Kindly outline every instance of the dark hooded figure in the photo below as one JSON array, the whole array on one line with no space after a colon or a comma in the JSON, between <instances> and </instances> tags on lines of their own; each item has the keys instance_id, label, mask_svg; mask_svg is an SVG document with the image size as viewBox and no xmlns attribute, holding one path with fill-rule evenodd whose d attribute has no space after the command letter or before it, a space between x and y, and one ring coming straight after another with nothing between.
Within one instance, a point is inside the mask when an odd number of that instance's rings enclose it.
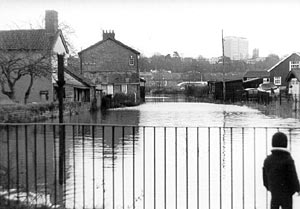
<instances>
[{"instance_id":1,"label":"dark hooded figure","mask_svg":"<svg viewBox=\"0 0 300 209\"><path fill-rule=\"evenodd\" d=\"M272 140L272 154L267 157L264 162L263 169L263 181L264 185L268 191L270 191L272 196L271 201L271 209L279 209L280 205L284 209L292 209L292 197L294 193L300 191L299 182L293 158L291 157L290 153L287 149L287 137L283 132L278 132L273 135Z\"/></svg>"}]
</instances>

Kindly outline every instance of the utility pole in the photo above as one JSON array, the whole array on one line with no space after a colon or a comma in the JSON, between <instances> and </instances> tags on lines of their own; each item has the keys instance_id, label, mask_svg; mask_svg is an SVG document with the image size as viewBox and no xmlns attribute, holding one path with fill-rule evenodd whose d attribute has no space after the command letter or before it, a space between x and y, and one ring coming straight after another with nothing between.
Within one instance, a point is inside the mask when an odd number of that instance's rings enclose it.
<instances>
[{"instance_id":1,"label":"utility pole","mask_svg":"<svg viewBox=\"0 0 300 209\"><path fill-rule=\"evenodd\" d=\"M59 55L58 53L57 57L58 61L58 73L57 71L58 79L57 83L58 87L58 91L59 111L59 159L59 184L61 185L64 183L65 179L65 128L63 124L63 107L64 87L65 83L64 76L64 55Z\"/></svg>"},{"instance_id":2,"label":"utility pole","mask_svg":"<svg viewBox=\"0 0 300 209\"><path fill-rule=\"evenodd\" d=\"M225 66L224 51L224 43L223 32L223 28L222 31L222 62L223 68L222 66L223 72L223 99L224 103L226 99L226 92L225 77Z\"/></svg>"}]
</instances>

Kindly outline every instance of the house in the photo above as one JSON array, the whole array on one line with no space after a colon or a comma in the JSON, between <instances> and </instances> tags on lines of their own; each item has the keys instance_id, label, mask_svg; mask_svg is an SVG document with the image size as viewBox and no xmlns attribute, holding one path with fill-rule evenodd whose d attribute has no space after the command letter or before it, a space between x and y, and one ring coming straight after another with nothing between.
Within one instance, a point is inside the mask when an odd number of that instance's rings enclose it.
<instances>
[{"instance_id":1,"label":"house","mask_svg":"<svg viewBox=\"0 0 300 209\"><path fill-rule=\"evenodd\" d=\"M298 100L299 102L300 94L300 69L292 69L287 76L286 81L287 83L288 81L288 92L293 98Z\"/></svg>"},{"instance_id":2,"label":"house","mask_svg":"<svg viewBox=\"0 0 300 209\"><path fill-rule=\"evenodd\" d=\"M64 68L64 78L65 82L64 89L64 101L69 102L91 102L92 98L96 97L95 96L95 85L89 80L81 75L77 73L77 70L70 66L68 66ZM54 96L53 100L57 102L58 98L56 92L58 92L58 86L56 82L55 82L53 83L54 89ZM53 79L57 82L57 74L54 74Z\"/></svg>"},{"instance_id":3,"label":"house","mask_svg":"<svg viewBox=\"0 0 300 209\"><path fill-rule=\"evenodd\" d=\"M274 83L275 85L280 87L282 89L286 89L288 83L286 79L290 71L291 71L294 69L299 69L300 67L300 54L298 53L292 53L292 54L286 57L280 61L268 70L268 71L270 74L270 82Z\"/></svg>"},{"instance_id":4,"label":"house","mask_svg":"<svg viewBox=\"0 0 300 209\"><path fill-rule=\"evenodd\" d=\"M270 82L270 75L268 71L248 71L244 74L243 79L243 86L245 89L250 88L258 88L259 84L263 83L267 83Z\"/></svg>"},{"instance_id":5,"label":"house","mask_svg":"<svg viewBox=\"0 0 300 209\"><path fill-rule=\"evenodd\" d=\"M68 54L68 48L66 42L60 29L58 29L58 12L51 10L47 10L45 13L45 29L13 30L0 31L0 61L0 74L2 79L1 84L1 92L9 96L14 101L19 103L46 102L51 102L55 100L55 79L53 79L53 75L57 72L57 54ZM15 62L15 67L10 69L5 68L8 62ZM14 75L15 80L11 79L10 82L4 74L10 71L10 78ZM11 86L11 82L15 82L13 86Z\"/></svg>"},{"instance_id":6,"label":"house","mask_svg":"<svg viewBox=\"0 0 300 209\"><path fill-rule=\"evenodd\" d=\"M116 93L133 94L138 104L140 101L140 82L138 61L140 53L134 49L115 39L115 35L114 31L102 31L103 39L91 46L79 52L80 63L81 69L81 73L87 78L91 80L96 85L96 89L103 91L103 94L110 95L115 95Z\"/></svg>"},{"instance_id":7,"label":"house","mask_svg":"<svg viewBox=\"0 0 300 209\"><path fill-rule=\"evenodd\" d=\"M246 81L256 79L262 78L264 83L269 82L270 82L270 73L268 71L262 70L264 71L248 71L244 74L243 79L243 81Z\"/></svg>"},{"instance_id":8,"label":"house","mask_svg":"<svg viewBox=\"0 0 300 209\"><path fill-rule=\"evenodd\" d=\"M93 95L95 94L94 89L94 85L89 81L78 74L73 66L67 67L67 60L69 51L65 40L61 30L58 27L58 12L51 10L47 10L45 13L45 29L15 30L0 31L0 75L3 80L3 76L4 68L8 62L13 62L17 63L16 67L22 66L21 71L16 71L17 68L8 69L12 71L11 76L15 76L18 74L23 74L15 83L14 88L9 88L9 82L4 79L1 83L1 90L5 91L9 96L14 95L10 98L17 103L42 103L55 102L57 98L57 54L65 54L65 70L64 74L65 80L65 101L69 101L90 102ZM30 92L28 89L31 85ZM12 93L12 89L15 91Z\"/></svg>"}]
</instances>

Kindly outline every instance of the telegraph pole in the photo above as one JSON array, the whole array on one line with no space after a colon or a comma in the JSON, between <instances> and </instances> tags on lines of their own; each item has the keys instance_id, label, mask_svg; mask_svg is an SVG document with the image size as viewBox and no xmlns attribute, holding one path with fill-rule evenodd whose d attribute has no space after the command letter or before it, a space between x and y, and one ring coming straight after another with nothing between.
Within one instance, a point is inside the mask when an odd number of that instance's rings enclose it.
<instances>
[{"instance_id":1,"label":"telegraph pole","mask_svg":"<svg viewBox=\"0 0 300 209\"><path fill-rule=\"evenodd\" d=\"M223 99L224 103L226 99L226 92L225 77L225 66L224 51L224 43L223 32L223 28L222 31L222 62L223 68L222 66L223 76Z\"/></svg>"}]
</instances>

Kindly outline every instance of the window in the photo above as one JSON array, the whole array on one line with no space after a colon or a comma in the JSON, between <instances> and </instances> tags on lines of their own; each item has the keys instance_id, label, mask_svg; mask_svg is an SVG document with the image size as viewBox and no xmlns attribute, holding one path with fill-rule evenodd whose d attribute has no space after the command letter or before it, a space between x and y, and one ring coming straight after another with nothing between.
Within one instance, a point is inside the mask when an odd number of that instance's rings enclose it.
<instances>
[{"instance_id":1,"label":"window","mask_svg":"<svg viewBox=\"0 0 300 209\"><path fill-rule=\"evenodd\" d=\"M281 77L280 76L278 77L274 77L274 84L277 85L281 85Z\"/></svg>"},{"instance_id":2,"label":"window","mask_svg":"<svg viewBox=\"0 0 300 209\"><path fill-rule=\"evenodd\" d=\"M113 90L113 85L108 85L107 88L107 94L113 95L114 91Z\"/></svg>"},{"instance_id":3,"label":"window","mask_svg":"<svg viewBox=\"0 0 300 209\"><path fill-rule=\"evenodd\" d=\"M40 100L43 101L48 101L49 99L49 93L46 89L46 91L40 91Z\"/></svg>"},{"instance_id":4,"label":"window","mask_svg":"<svg viewBox=\"0 0 300 209\"><path fill-rule=\"evenodd\" d=\"M134 57L132 56L130 56L129 61L129 65L132 66L134 65Z\"/></svg>"},{"instance_id":5,"label":"window","mask_svg":"<svg viewBox=\"0 0 300 209\"><path fill-rule=\"evenodd\" d=\"M263 78L263 83L269 83L270 81L270 79L268 78Z\"/></svg>"},{"instance_id":6,"label":"window","mask_svg":"<svg viewBox=\"0 0 300 209\"><path fill-rule=\"evenodd\" d=\"M289 64L290 65L289 70L290 71L294 69L299 69L300 67L300 61L290 61Z\"/></svg>"},{"instance_id":7,"label":"window","mask_svg":"<svg viewBox=\"0 0 300 209\"><path fill-rule=\"evenodd\" d=\"M126 84L122 84L121 89L122 93L128 94L127 93L127 85Z\"/></svg>"}]
</instances>

